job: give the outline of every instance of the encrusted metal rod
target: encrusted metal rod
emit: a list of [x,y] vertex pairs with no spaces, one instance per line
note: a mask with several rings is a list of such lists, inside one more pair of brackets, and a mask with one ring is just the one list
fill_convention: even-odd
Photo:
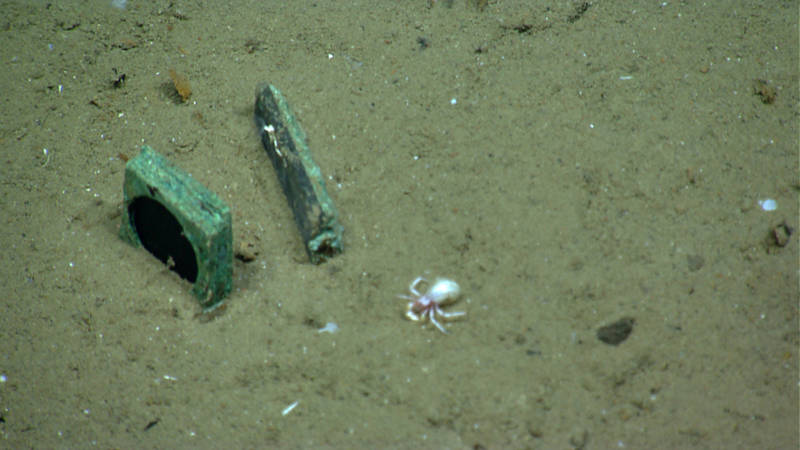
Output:
[[306,135],[296,120],[285,98],[275,86],[265,83],[257,85],[254,117],[262,142],[277,174],[280,183],[291,208],[311,262],[317,264],[343,251],[342,242],[343,226],[339,223],[337,210],[327,192],[320,168],[313,160],[306,141]]

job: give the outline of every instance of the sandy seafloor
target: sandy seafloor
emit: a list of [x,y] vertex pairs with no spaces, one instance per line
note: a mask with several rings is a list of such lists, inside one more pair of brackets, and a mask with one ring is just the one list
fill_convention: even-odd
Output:
[[[124,11],[101,1],[2,1],[1,57],[0,282],[0,447],[9,448],[798,448],[798,233],[777,245],[798,222],[798,2],[461,1],[129,1]],[[148,143],[220,196],[232,210],[235,243],[258,253],[255,262],[234,262],[234,288],[221,315],[206,321],[188,284],[142,249],[133,248],[118,238],[125,162]],[[292,215],[252,122],[255,85],[269,80],[285,94],[305,130],[345,229],[345,252],[320,266],[309,264]],[[468,312],[465,319],[448,323],[449,334],[404,318],[407,283],[419,275],[451,277],[462,285],[463,298],[448,310]],[[597,340],[597,328],[627,317],[636,320],[630,337],[615,347]],[[167,74],[170,68],[188,76],[194,93],[185,104],[178,101]],[[317,332],[328,321],[340,326],[336,334]],[[774,198],[778,209],[765,212],[758,202]],[[111,85],[123,73],[124,86]]]

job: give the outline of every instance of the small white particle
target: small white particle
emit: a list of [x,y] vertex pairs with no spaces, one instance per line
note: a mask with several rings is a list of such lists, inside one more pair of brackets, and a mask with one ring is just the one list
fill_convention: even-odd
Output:
[[339,330],[339,328],[337,324],[333,322],[328,322],[323,328],[317,329],[318,333],[323,333],[325,332],[333,334]]
[[457,100],[455,97],[451,99],[450,102],[451,105],[455,105],[457,104]]
[[282,410],[282,415],[285,416],[289,414],[299,403],[299,400],[297,400]]
[[764,211],[773,211],[777,209],[777,202],[773,199],[766,199],[762,200],[758,200],[758,203]]

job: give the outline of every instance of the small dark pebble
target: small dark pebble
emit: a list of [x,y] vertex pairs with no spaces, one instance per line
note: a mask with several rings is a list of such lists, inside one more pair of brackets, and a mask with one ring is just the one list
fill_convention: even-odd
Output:
[[154,418],[156,419],[152,420],[145,426],[144,431],[148,431],[149,430],[160,422],[160,418]]
[[608,325],[601,327],[597,330],[597,336],[599,340],[607,344],[616,346],[626,340],[632,332],[635,321],[635,319],[630,317],[625,317]]
[[780,224],[779,224],[773,228],[771,233],[773,240],[774,244],[779,247],[784,247],[788,245],[790,238],[794,231],[794,229],[788,225],[785,220]]
[[755,95],[759,96],[763,104],[773,104],[775,101],[777,96],[777,92],[775,88],[769,85],[767,81],[758,79],[754,81],[753,87]]

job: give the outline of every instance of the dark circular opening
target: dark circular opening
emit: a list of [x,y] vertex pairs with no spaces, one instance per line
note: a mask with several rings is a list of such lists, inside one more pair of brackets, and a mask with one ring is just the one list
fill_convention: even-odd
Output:
[[198,268],[195,253],[191,244],[183,233],[183,228],[176,218],[160,203],[148,197],[138,197],[129,205],[129,215],[133,226],[143,246],[152,254],[189,282],[194,283],[197,278]]

